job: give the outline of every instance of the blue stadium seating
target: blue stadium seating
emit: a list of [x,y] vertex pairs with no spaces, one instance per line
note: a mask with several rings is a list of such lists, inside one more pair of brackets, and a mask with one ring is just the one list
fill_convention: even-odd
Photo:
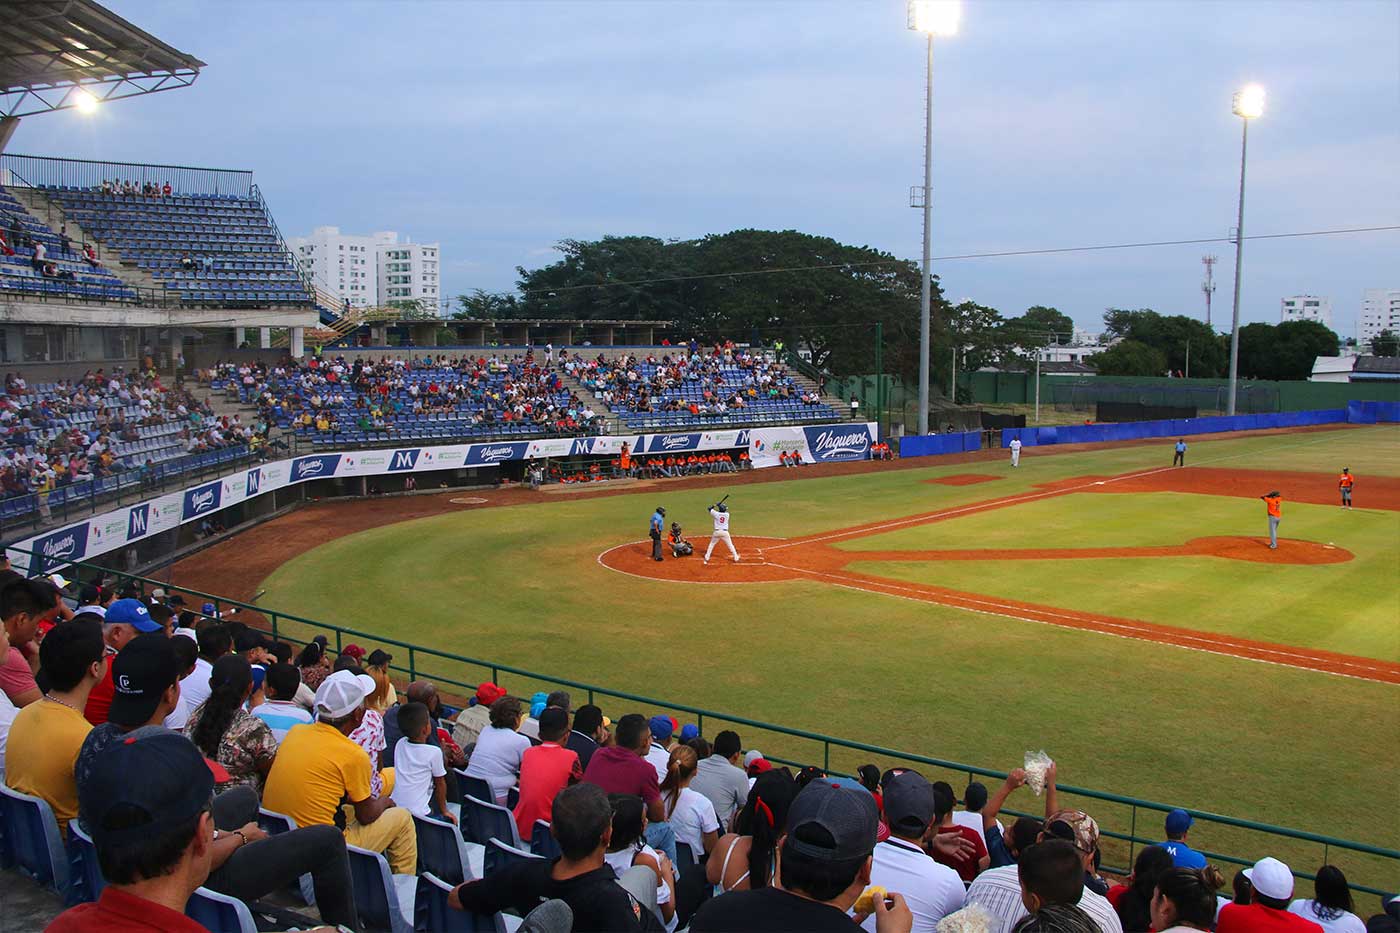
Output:
[[[136,299],[137,292],[106,267],[93,268],[84,260],[75,244],[65,253],[59,235],[27,212],[23,205],[8,192],[0,187],[0,227],[15,252],[13,256],[0,256],[0,289],[36,296],[106,302],[129,302]],[[45,277],[32,267],[33,248],[15,243],[9,229],[17,222],[27,237],[44,245],[47,251],[46,261],[51,262],[60,271],[73,272],[74,280],[64,280]]]
[[240,900],[200,886],[187,902],[185,914],[213,933],[258,933],[256,924],[248,907]]
[[76,903],[93,901],[99,898],[106,882],[101,872],[96,850],[90,835],[81,826],[77,819],[70,821],[68,826],[70,839],[68,850],[70,855],[71,900]]
[[[107,194],[89,189],[54,187],[42,189],[71,218],[108,249],[118,251],[123,259],[146,271],[183,304],[228,306],[309,305],[313,302],[291,254],[284,249],[270,216],[258,200],[225,195],[185,194],[164,198]],[[206,261],[187,270],[181,263],[185,256]]]
[[417,834],[419,870],[431,872],[449,883],[458,884],[475,877],[466,845],[458,827],[444,821],[418,816],[413,817]]
[[14,866],[40,884],[69,898],[70,894],[70,867],[56,818],[49,804],[40,798],[21,793],[0,783],[0,866]]
[[382,854],[347,844],[354,898],[361,925],[367,930],[377,930],[389,933],[413,933],[413,900],[417,885],[417,876],[396,876],[391,874],[388,863]]

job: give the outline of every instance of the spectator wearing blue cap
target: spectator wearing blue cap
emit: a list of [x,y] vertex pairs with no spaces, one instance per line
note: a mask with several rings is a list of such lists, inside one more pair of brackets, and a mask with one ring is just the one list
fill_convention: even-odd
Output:
[[1174,867],[1180,868],[1197,869],[1205,867],[1207,862],[1204,856],[1190,848],[1185,841],[1193,822],[1192,816],[1183,809],[1177,808],[1168,813],[1165,822],[1165,831],[1167,840],[1159,844],[1172,855]]
[[[103,634],[108,662],[128,643],[140,634],[163,632],[163,626],[152,617],[147,608],[139,599],[126,598],[111,602],[104,616],[91,616],[103,623]],[[100,725],[107,721],[114,690],[110,663],[106,663],[103,678],[90,694],[84,709],[84,717],[93,725]]]
[[655,715],[648,722],[652,738],[646,758],[657,772],[658,782],[665,781],[669,764],[671,747],[675,745],[674,734],[678,727],[678,723],[673,717],[662,715]]

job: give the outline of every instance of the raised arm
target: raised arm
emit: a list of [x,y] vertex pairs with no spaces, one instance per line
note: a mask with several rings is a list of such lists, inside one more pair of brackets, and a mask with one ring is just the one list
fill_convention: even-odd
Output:
[[1024,785],[1026,780],[1024,769],[1018,768],[1011,771],[1003,783],[991,797],[981,812],[984,830],[993,826],[996,822],[997,815],[1004,805],[1006,800],[1015,789]]

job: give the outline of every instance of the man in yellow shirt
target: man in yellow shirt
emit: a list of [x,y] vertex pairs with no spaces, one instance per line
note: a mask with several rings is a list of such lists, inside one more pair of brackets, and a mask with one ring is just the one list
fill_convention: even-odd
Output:
[[316,723],[293,726],[283,739],[265,785],[262,806],[291,817],[299,827],[333,824],[346,799],[344,836],[349,844],[385,854],[393,874],[417,874],[416,830],[410,812],[396,807],[391,797],[372,798],[370,789],[371,769],[367,752],[348,737],[363,720],[365,699],[375,691],[375,682],[368,676],[340,670],[325,679],[316,692],[314,708]]
[[45,636],[40,646],[40,663],[49,685],[48,693],[19,712],[11,727],[6,754],[6,785],[14,790],[39,797],[49,803],[57,819],[61,836],[66,839],[67,822],[78,814],[78,799],[74,768],[82,745],[92,727],[82,714],[89,694],[105,674],[105,646],[101,624],[94,619],[76,619],[59,624]]

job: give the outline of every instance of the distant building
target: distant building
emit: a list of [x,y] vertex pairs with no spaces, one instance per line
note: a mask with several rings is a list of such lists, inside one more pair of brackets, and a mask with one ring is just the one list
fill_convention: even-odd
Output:
[[1392,289],[1366,289],[1363,293],[1360,316],[1358,322],[1358,339],[1362,345],[1367,344],[1384,330],[1400,333],[1400,288]]
[[1282,299],[1280,319],[1282,323],[1308,320],[1318,322],[1333,330],[1331,302],[1329,298],[1310,295],[1299,295]]
[[308,236],[291,238],[288,243],[302,267],[311,277],[314,285],[339,309],[347,303],[357,308],[385,305],[392,301],[418,300],[436,309],[440,300],[440,251],[438,243],[420,244],[399,241],[399,234],[393,231],[381,231],[368,235],[343,234],[336,226],[320,226]]
[[1341,383],[1370,382],[1400,382],[1400,357],[1380,357],[1363,355],[1340,357],[1319,357],[1315,360],[1310,381]]

